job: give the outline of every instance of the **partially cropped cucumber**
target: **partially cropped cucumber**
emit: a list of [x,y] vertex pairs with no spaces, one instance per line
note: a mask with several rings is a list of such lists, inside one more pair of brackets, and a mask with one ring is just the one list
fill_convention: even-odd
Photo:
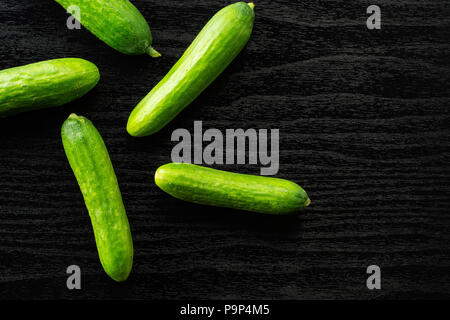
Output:
[[130,228],[118,183],[109,155],[102,138],[92,122],[83,117],[73,114],[63,123],[61,135],[66,155],[77,180],[90,216],[97,246],[99,257],[102,265],[107,274],[116,281],[122,281],[126,280],[132,268],[133,256],[133,243]]
[[157,57],[161,56],[152,46],[152,37],[150,29],[145,19],[135,6],[127,0],[54,0],[66,9],[75,6],[79,8],[80,18],[80,23],[87,29],[101,40],[111,47],[124,54],[135,55],[148,54],[153,57]]
[[92,63],[83,59],[73,58],[64,58],[45,61],[8,69],[0,71],[0,117],[3,117],[31,110],[59,106],[70,102],[82,96],[92,89],[98,82],[100,77],[98,68]]
[[139,137],[152,134],[160,130],[195,99],[203,90],[209,86],[240,52],[248,41],[252,31],[254,19],[253,3],[238,2],[228,6],[219,11],[206,25],[198,35],[180,59],[169,72],[136,107],[130,115],[127,126],[127,130],[130,135]]
[[228,172],[199,166],[191,164],[177,163],[171,163],[159,167],[155,174],[155,181],[159,188],[176,198],[187,201],[200,204],[223,207],[276,215],[290,214],[297,212],[310,204],[309,198],[304,190],[298,185],[290,181],[276,178],[248,175]]

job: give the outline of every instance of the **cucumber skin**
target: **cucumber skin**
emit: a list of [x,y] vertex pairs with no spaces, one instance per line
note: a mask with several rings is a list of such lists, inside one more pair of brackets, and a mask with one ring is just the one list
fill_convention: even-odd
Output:
[[155,181],[158,187],[175,198],[199,204],[230,208],[274,215],[282,215],[294,213],[309,205],[310,201],[305,191],[298,185],[290,181],[282,179],[234,173],[185,163],[169,163],[158,168],[155,174]]
[[0,117],[4,117],[27,111],[63,105],[83,96],[97,84],[100,78],[99,70],[93,63],[79,58],[64,58],[45,61],[7,69],[0,71]]
[[129,224],[115,173],[107,150],[102,138],[92,122],[82,116],[71,115],[63,124],[61,132],[63,144],[68,160],[77,180],[90,216],[93,228],[100,261],[107,274],[113,279],[118,282],[126,280],[131,272],[133,260],[133,243]]
[[127,126],[128,133],[132,136],[141,137],[155,133],[161,129],[186,107],[207,88],[232,61],[244,47],[249,39],[253,28],[254,12],[250,4],[239,2],[228,6],[219,11],[204,27],[183,55],[167,74],[135,108],[130,115]]
[[152,44],[152,37],[150,29],[145,19],[135,6],[127,0],[54,0],[66,9],[72,5],[77,5],[80,9],[80,23],[98,38],[114,49],[124,54],[133,55],[147,54]]

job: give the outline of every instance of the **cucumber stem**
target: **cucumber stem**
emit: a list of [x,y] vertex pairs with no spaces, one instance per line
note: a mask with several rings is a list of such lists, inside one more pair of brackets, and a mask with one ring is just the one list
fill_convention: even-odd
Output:
[[71,113],[68,118],[74,119],[72,118],[78,118],[78,115],[74,113]]
[[251,9],[254,9],[255,5],[253,2],[251,2],[247,4],[249,5]]
[[311,202],[309,198],[308,199],[305,204],[305,207],[308,207],[309,206]]
[[147,52],[151,57],[156,58],[161,57],[161,54],[152,47],[150,46],[147,50]]

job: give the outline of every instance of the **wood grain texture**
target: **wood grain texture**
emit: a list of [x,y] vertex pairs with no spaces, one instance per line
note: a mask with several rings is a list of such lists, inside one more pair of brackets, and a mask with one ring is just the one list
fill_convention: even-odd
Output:
[[[450,127],[450,56],[450,5],[448,1],[381,0],[376,2],[333,0],[315,1],[257,0],[255,29],[247,47],[220,78],[158,135],[136,140],[126,135],[125,126],[130,111],[165,74],[212,15],[230,1],[212,0],[182,1],[132,1],[150,23],[156,48],[164,58],[131,57],[115,52],[85,30],[68,30],[65,26],[67,16],[55,1],[1,0],[0,5],[0,69],[52,58],[78,57],[93,61],[101,71],[100,84],[84,98],[65,106],[0,120],[0,299],[96,298],[101,299],[186,299],[197,298],[336,299],[417,298],[450,297]],[[295,180],[307,190],[313,204],[298,217],[278,218],[183,203],[161,192],[152,181],[155,168],[170,161],[172,131],[178,127],[192,130],[194,120],[202,120],[204,128],[280,128],[280,171],[278,177]],[[78,187],[66,159],[60,139],[60,126],[72,111],[90,118],[102,134],[115,167],[134,236],[135,264],[128,282],[115,284],[104,274],[98,259],[89,218]],[[83,271],[82,290],[75,292],[66,289],[66,266],[77,263]],[[366,287],[366,268],[373,263],[382,268],[382,291],[369,291]],[[382,29],[370,31],[365,27],[367,5],[378,4],[382,11]],[[250,165],[216,166],[241,173],[259,173],[259,166]]]

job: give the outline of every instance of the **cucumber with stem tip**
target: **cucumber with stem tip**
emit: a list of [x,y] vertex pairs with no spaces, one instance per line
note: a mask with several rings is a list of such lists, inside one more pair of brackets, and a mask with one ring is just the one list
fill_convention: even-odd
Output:
[[77,180],[85,201],[91,220],[100,261],[106,273],[116,281],[125,281],[131,271],[133,259],[133,243],[130,228],[118,183],[108,152],[102,138],[92,122],[84,117],[73,114],[63,124],[61,132],[63,144],[68,160]]
[[254,19],[253,3],[238,2],[228,6],[219,11],[206,25],[201,31],[183,55],[167,74],[135,108],[128,119],[127,130],[130,135],[138,137],[149,135],[159,131],[187,106],[205,89],[213,82],[240,52],[248,41],[252,31]]
[[158,168],[155,174],[155,182],[159,188],[176,198],[190,202],[207,205],[237,209],[255,212],[277,215],[291,214],[299,211],[310,204],[310,199],[304,190],[298,185],[290,181],[276,178],[250,175],[234,173],[185,163],[169,163]]
[[80,23],[87,29],[101,40],[111,47],[124,54],[134,55],[148,54],[154,58],[162,56],[152,47],[152,35],[149,27],[145,19],[136,7],[129,0],[54,0],[67,10],[75,6],[79,9],[80,19]]

